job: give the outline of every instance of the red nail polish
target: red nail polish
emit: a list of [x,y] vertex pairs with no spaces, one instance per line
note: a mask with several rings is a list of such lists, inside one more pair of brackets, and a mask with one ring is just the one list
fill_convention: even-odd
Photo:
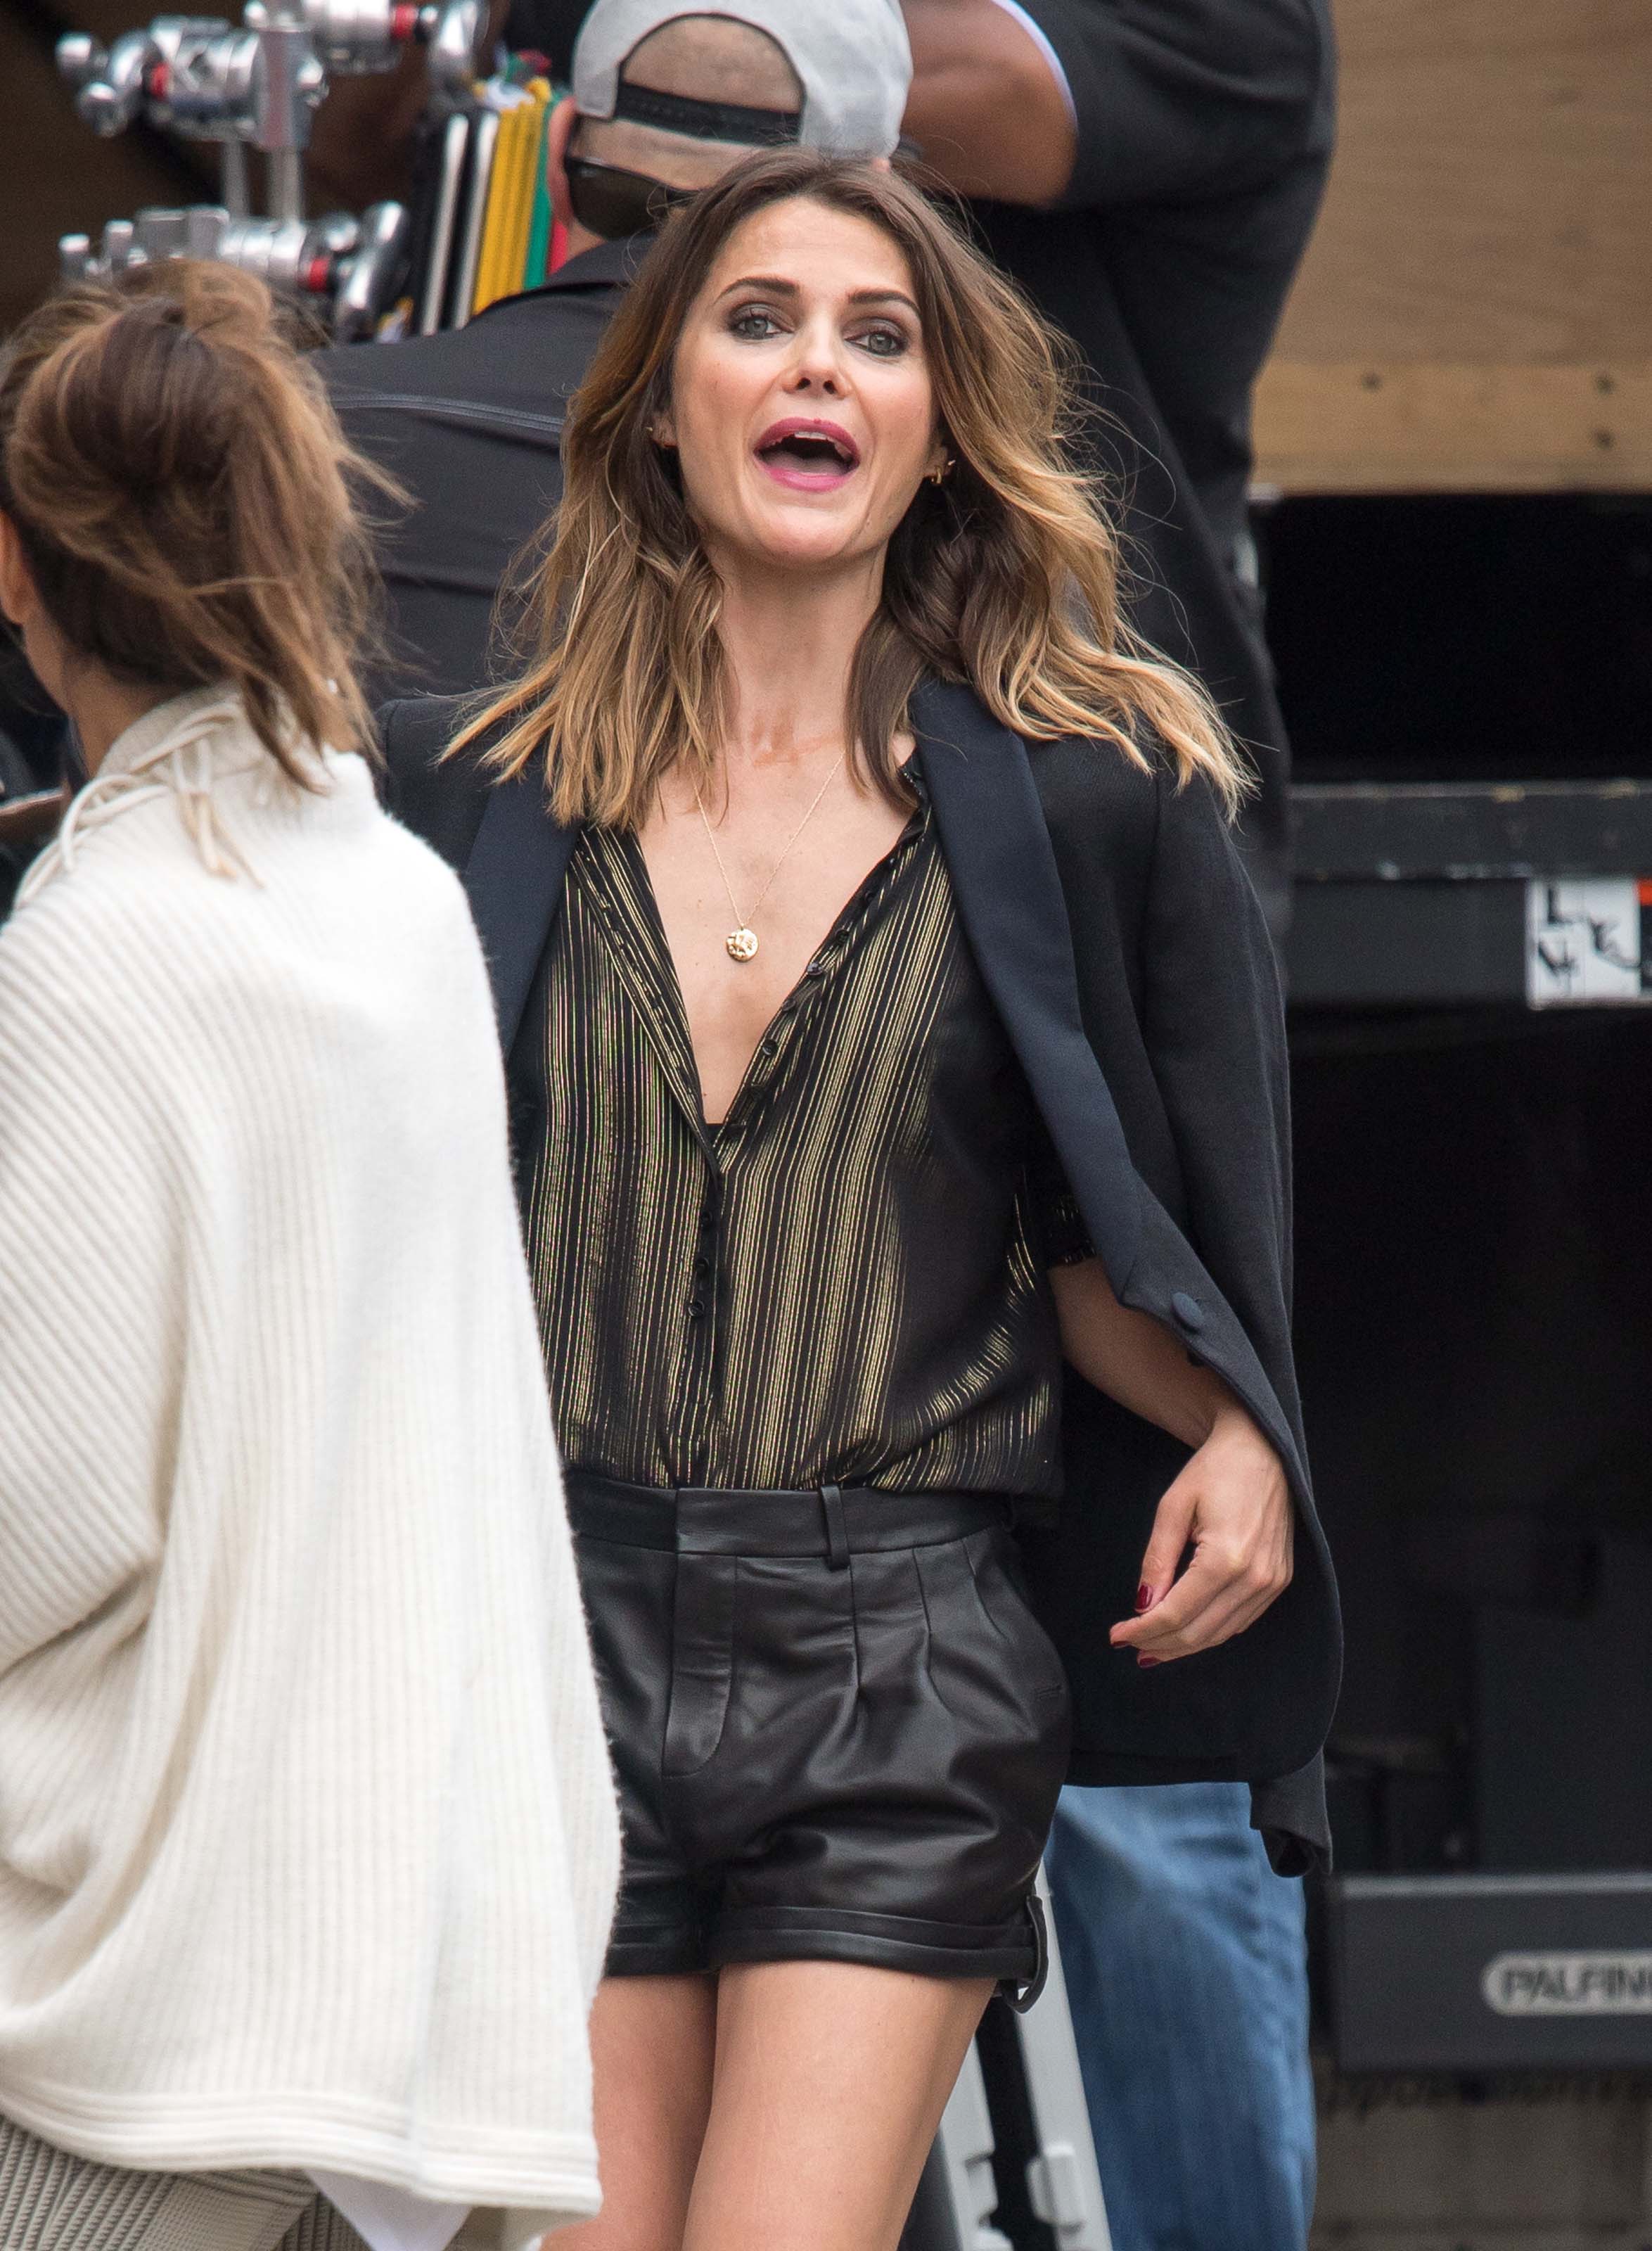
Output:
[[1138,1613],[1145,1611],[1151,1606],[1153,1597],[1152,1588],[1144,1583],[1138,1586],[1136,1601],[1136,1608]]
[[1139,1656],[1137,1661],[1139,1669],[1149,1669],[1160,1664],[1162,1660],[1148,1656]]

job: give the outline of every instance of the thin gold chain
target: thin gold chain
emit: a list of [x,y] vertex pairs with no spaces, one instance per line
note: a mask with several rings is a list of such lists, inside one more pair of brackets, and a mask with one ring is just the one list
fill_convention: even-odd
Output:
[[809,822],[847,758],[847,749],[834,764],[799,823],[791,835],[756,898],[750,915],[741,913],[712,827],[708,818],[697,782],[693,784],[696,804],[737,925],[747,930],[785,860]]

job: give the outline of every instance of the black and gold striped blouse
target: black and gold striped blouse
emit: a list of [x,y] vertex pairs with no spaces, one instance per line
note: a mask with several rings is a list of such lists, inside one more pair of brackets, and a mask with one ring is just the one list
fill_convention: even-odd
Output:
[[527,1236],[556,1428],[569,1465],[652,1486],[810,1487],[823,1484],[1052,1496],[1057,1492],[1060,1352],[1045,1263],[1084,1251],[1022,1075],[969,952],[922,793],[908,830],[852,898],[761,1042],[724,1122],[706,1125],[686,1014],[639,846],[627,835],[589,829],[570,857],[561,914],[517,1052],[516,1114],[533,1120],[522,1159]]

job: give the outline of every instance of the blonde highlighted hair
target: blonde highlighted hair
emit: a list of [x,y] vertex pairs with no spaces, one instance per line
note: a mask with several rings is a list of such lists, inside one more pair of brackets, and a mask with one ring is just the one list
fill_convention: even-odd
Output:
[[724,246],[742,223],[771,204],[797,197],[877,225],[902,252],[912,277],[942,433],[957,468],[942,485],[922,483],[888,548],[881,606],[865,629],[850,672],[846,735],[868,780],[902,803],[895,750],[914,689],[925,675],[969,684],[995,718],[1025,738],[1094,737],[1144,767],[1144,738],[1157,737],[1184,778],[1203,773],[1232,813],[1248,787],[1247,772],[1210,698],[1192,678],[1137,642],[1121,617],[1119,547],[1097,484],[1068,455],[1075,397],[1065,343],[918,190],[895,174],[813,151],[775,150],[747,159],[670,219],[642,263],[575,399],[563,435],[564,495],[527,590],[528,660],[522,675],[480,707],[453,745],[455,751],[496,731],[487,763],[515,774],[543,755],[556,816],[629,828],[644,821],[663,774],[681,763],[702,783],[714,775],[725,716],[726,679],[717,628],[721,585],[701,546],[674,465],[650,433],[670,399],[674,356],[691,307]]
[[14,525],[47,614],[71,651],[125,683],[178,690],[225,682],[236,688],[259,740],[295,781],[314,782],[316,770],[294,741],[370,749],[374,729],[353,670],[377,584],[355,493],[368,487],[395,496],[395,483],[348,447],[318,378],[284,335],[269,291],[257,280],[220,264],[169,261],[52,298],[17,329],[0,352],[0,506]]

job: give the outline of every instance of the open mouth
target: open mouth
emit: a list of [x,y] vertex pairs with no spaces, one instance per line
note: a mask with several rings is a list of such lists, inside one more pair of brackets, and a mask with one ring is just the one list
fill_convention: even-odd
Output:
[[842,482],[859,466],[860,452],[848,433],[834,424],[798,419],[775,425],[763,434],[755,450],[764,468],[780,482],[798,488],[825,489]]

